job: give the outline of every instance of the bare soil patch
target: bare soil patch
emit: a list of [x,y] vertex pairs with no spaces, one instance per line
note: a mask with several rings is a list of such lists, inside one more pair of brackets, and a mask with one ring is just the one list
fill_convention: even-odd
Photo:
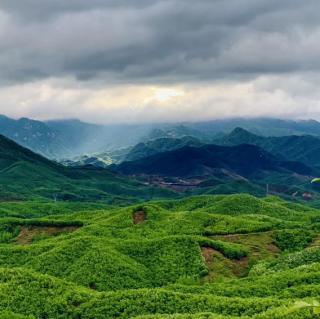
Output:
[[311,244],[310,247],[319,247],[320,245],[320,237],[316,237]]
[[246,276],[249,269],[249,259],[248,257],[244,257],[239,260],[236,260],[234,261],[233,274],[237,276],[238,277],[243,277],[245,274]]
[[136,225],[143,223],[146,219],[146,214],[145,212],[141,210],[142,211],[138,211],[134,213],[133,218],[133,223]]
[[222,255],[221,253],[212,248],[208,247],[201,247],[201,251],[206,265],[208,269],[208,275],[204,278],[204,282],[212,282],[218,280],[222,278],[228,278],[243,277],[247,275],[249,268],[249,258],[247,257],[243,258],[239,260],[231,260]]
[[44,236],[42,237],[47,237],[56,236],[60,234],[69,233],[76,231],[79,228],[74,226],[70,227],[41,227],[35,226],[27,227],[23,227],[22,226],[19,234],[16,239],[16,243],[22,245],[27,245],[32,243],[35,239]]
[[206,264],[210,264],[213,260],[213,256],[217,253],[218,253],[217,251],[212,248],[208,247],[203,247],[201,248],[202,254],[202,255],[206,263]]
[[273,253],[277,254],[281,252],[281,250],[275,245],[271,243],[267,246],[267,248],[268,250]]

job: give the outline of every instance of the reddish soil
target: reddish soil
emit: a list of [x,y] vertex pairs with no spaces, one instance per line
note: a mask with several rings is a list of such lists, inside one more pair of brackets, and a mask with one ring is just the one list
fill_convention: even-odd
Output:
[[77,230],[79,228],[77,227],[42,227],[33,226],[29,227],[21,227],[20,233],[19,234],[16,239],[16,242],[21,245],[26,245],[32,243],[37,237],[46,236],[55,236],[60,234],[73,232]]
[[273,244],[269,244],[268,247],[267,247],[270,252],[275,253],[280,253],[281,251],[277,246]]
[[146,213],[143,211],[138,211],[134,213],[133,218],[133,222],[135,225],[143,223],[146,219]]
[[219,252],[212,248],[208,247],[202,247],[201,249],[202,255],[207,266],[209,271],[207,278],[207,280],[211,281],[217,278],[226,276],[231,277],[231,275],[238,277],[243,277],[247,275],[249,267],[249,258],[247,257],[243,258],[239,260],[231,260],[225,257]]
[[202,247],[201,249],[203,257],[204,257],[206,263],[208,264],[212,262],[213,256],[216,252],[213,248],[207,247]]
[[234,266],[233,271],[234,275],[241,277],[246,273],[249,268],[249,259],[248,257],[244,257],[239,260],[235,260],[234,262]]

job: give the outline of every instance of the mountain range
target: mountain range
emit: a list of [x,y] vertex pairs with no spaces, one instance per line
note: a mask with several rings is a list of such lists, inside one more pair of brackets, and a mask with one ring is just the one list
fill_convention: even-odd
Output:
[[269,137],[259,136],[241,128],[236,128],[235,130],[221,138],[214,140],[214,143],[220,145],[228,145],[226,146],[238,145],[246,143],[258,146],[275,155],[284,159],[294,161],[299,161],[312,166],[320,166],[320,138],[312,135],[296,135],[276,137]]
[[[121,193],[126,195],[120,200],[137,197],[146,198],[158,196],[167,189],[179,192],[182,197],[189,192],[197,194],[247,192],[259,196],[265,193],[267,183],[273,193],[283,196],[302,195],[311,191],[313,198],[317,198],[317,186],[310,186],[310,179],[319,175],[318,162],[320,155],[320,138],[316,135],[264,136],[255,134],[245,129],[237,127],[228,133],[212,133],[220,131],[219,121],[208,123],[187,123],[188,126],[167,124],[157,127],[151,126],[102,126],[84,123],[76,120],[42,122],[25,119],[15,120],[1,117],[1,130],[14,137],[34,151],[50,158],[60,158],[68,153],[71,159],[61,161],[64,165],[48,160],[1,137],[4,146],[0,155],[2,165],[0,183],[2,180],[1,193],[2,198],[22,198],[35,195],[54,198],[58,193],[61,199],[71,200],[113,199]],[[264,122],[273,121],[285,129],[289,127],[316,133],[317,125],[314,121],[300,122],[260,119],[255,126],[262,128]],[[29,176],[30,184],[24,179],[19,180],[25,170]],[[241,120],[229,120],[228,128]],[[130,131],[134,133],[128,139],[122,138]],[[253,126],[254,120],[243,120],[245,125],[249,123]],[[8,161],[8,151],[10,156],[14,161]]]
[[100,125],[87,123],[76,120],[39,121],[26,118],[22,118],[17,120],[9,118],[5,116],[0,116],[0,134],[5,136],[30,149],[51,159],[70,159],[84,155],[99,154],[125,148],[131,148],[139,143],[147,143],[151,140],[162,138],[167,138],[180,139],[188,136],[195,138],[203,143],[212,143],[238,127],[245,129],[257,135],[265,136],[306,135],[310,135],[315,137],[320,136],[320,123],[316,121],[292,121],[276,119],[265,119],[261,118],[253,119],[242,119],[240,118],[196,123],[148,124],[134,124]]
[[78,120],[70,120],[50,121],[44,122],[23,118],[17,120],[9,118],[5,116],[0,116],[0,134],[5,136],[30,149],[37,153],[52,159],[72,158],[87,153],[103,152],[108,150],[112,150],[136,144],[153,129],[149,125],[99,125],[82,122]]
[[125,162],[117,166],[117,171],[122,173],[131,175],[142,174],[181,177],[190,177],[209,176],[214,175],[215,170],[228,170],[242,176],[249,177],[257,175],[263,171],[289,172],[306,175],[311,175],[316,172],[302,163],[296,162],[281,161],[273,155],[254,145],[245,144],[234,146],[205,145],[200,147],[193,147],[187,146],[167,152],[163,152],[134,161]]

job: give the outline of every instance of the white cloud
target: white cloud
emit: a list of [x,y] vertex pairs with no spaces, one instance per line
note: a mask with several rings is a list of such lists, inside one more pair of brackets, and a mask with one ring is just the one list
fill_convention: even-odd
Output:
[[246,116],[268,116],[298,118],[315,118],[320,119],[320,94],[317,88],[317,76],[313,81],[305,81],[304,77],[290,76],[263,76],[253,80],[240,83],[234,82],[221,82],[164,86],[158,85],[114,85],[110,87],[84,87],[75,81],[54,79],[26,84],[7,87],[0,89],[0,112],[17,118],[23,114],[28,117],[40,119],[61,118],[79,118],[85,121],[100,123],[129,122],[196,121],[216,118]]

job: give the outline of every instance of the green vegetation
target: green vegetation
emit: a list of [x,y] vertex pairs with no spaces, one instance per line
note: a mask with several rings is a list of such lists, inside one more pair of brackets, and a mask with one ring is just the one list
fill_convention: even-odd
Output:
[[320,212],[315,209],[287,202],[275,197],[260,199],[247,195],[211,196],[193,196],[187,199],[154,201],[127,207],[105,206],[101,204],[76,203],[8,202],[0,204],[0,318],[19,318],[24,319],[47,318],[98,319],[102,318],[177,319],[288,318],[317,318],[320,298],[320,250],[318,246]]
[[307,247],[312,241],[314,237],[313,233],[307,230],[301,229],[302,230],[296,229],[292,230],[286,230],[276,231],[275,234],[275,243],[281,250],[286,251],[298,251]]
[[99,201],[113,205],[123,205],[145,200],[160,198],[173,198],[178,195],[170,191],[154,187],[150,187],[131,179],[120,177],[106,170],[92,167],[66,167],[49,160],[24,148],[10,140],[0,135],[0,201],[30,200],[73,201],[79,201],[84,202]]

